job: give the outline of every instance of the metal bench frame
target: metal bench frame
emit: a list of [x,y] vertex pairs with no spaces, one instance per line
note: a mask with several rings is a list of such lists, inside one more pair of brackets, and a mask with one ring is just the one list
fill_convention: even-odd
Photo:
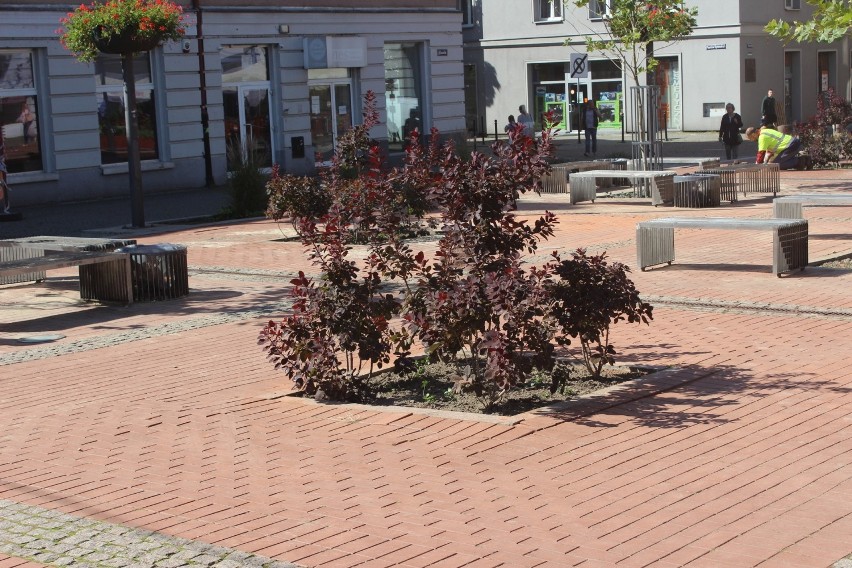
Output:
[[763,164],[743,163],[730,163],[717,168],[706,168],[701,171],[702,174],[712,174],[720,176],[722,185],[721,194],[721,199],[732,203],[737,201],[737,193],[740,189],[745,197],[749,193],[772,193],[774,197],[780,189],[780,166],[776,163]]
[[131,275],[130,253],[91,251],[68,252],[62,251],[48,251],[42,256],[15,259],[0,262],[0,277],[10,277],[44,272],[50,270],[78,266],[80,270],[80,291],[82,299],[114,302],[133,303],[133,289]]
[[571,176],[570,203],[574,204],[583,201],[595,201],[597,189],[598,180],[627,179],[634,183],[639,182],[634,188],[634,194],[641,193],[645,187],[649,187],[651,200],[654,206],[673,202],[675,172],[665,171],[613,170],[598,170],[589,171],[576,173]]
[[661,218],[638,223],[636,233],[638,266],[644,271],[647,267],[666,263],[670,264],[675,260],[674,235],[674,228],[744,230],[767,230],[773,232],[772,272],[777,275],[798,269],[803,270],[808,262],[808,225],[807,220],[770,219],[702,218],[685,218]]
[[852,205],[852,194],[847,195],[805,194],[793,195],[778,197],[773,200],[773,215],[775,218],[794,219],[803,219],[803,205],[826,206],[843,206]]
[[673,202],[675,207],[693,208],[718,207],[721,203],[721,177],[713,174],[691,174],[674,176],[674,197]]

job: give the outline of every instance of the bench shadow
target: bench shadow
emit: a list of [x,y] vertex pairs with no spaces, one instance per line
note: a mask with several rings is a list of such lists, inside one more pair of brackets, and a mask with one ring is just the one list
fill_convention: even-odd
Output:
[[[149,315],[165,315],[181,317],[248,312],[254,311],[284,313],[283,301],[288,295],[281,291],[257,292],[249,295],[237,290],[200,290],[191,288],[189,295],[180,298],[160,301],[138,302],[128,306],[113,304],[81,301],[68,305],[66,311],[44,315],[34,302],[32,310],[35,317],[7,323],[0,323],[0,333],[27,333],[65,330],[83,327],[99,330],[122,331],[150,327],[143,323],[121,322],[126,319]],[[17,340],[0,340],[0,345],[19,345]],[[55,289],[75,289],[65,282]],[[25,304],[18,304],[15,308],[28,308]],[[44,295],[51,295],[46,291]]]

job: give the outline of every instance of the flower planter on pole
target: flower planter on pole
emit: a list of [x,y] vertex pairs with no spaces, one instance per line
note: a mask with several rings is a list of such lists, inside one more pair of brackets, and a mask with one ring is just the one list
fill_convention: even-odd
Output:
[[94,61],[99,53],[121,54],[125,97],[125,119],[127,127],[129,184],[131,197],[131,214],[133,227],[145,227],[141,173],[141,163],[138,134],[138,123],[134,66],[134,55],[151,50],[165,41],[180,39],[184,33],[181,7],[166,0],[110,0],[80,6],[60,21],[64,27],[58,30],[61,43],[81,61],[86,62]]

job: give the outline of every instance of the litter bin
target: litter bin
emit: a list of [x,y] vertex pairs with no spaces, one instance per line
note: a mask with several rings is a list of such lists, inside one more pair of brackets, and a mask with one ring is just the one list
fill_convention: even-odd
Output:
[[165,300],[177,298],[187,295],[189,291],[188,284],[187,250],[185,246],[167,243],[149,245],[135,245],[119,248],[118,252],[130,253],[131,259],[131,277],[133,284],[134,301],[142,301]]

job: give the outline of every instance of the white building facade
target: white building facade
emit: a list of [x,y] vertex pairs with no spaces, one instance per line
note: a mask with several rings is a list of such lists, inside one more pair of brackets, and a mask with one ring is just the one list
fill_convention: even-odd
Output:
[[[717,129],[726,103],[733,103],[747,125],[759,124],[761,101],[771,88],[780,107],[779,120],[788,123],[804,120],[816,113],[816,100],[828,87],[850,97],[850,46],[847,39],[830,44],[784,44],[762,30],[771,19],[808,20],[811,7],[801,0],[687,0],[684,5],[698,8],[697,27],[692,35],[669,45],[654,44],[654,56],[661,62],[655,76],[661,95],[660,121],[670,130],[708,131]],[[578,104],[589,98],[596,100],[603,114],[602,128],[620,128],[632,80],[602,53],[586,53],[586,36],[599,34],[607,38],[603,21],[610,7],[610,0],[593,0],[589,8],[577,9],[571,1],[549,0],[464,0],[464,24],[466,110],[468,131],[493,133],[495,120],[501,132],[508,115],[515,114],[519,105],[524,103],[538,121],[542,112],[556,108],[566,116],[561,128],[576,127],[576,114],[570,119]],[[587,75],[579,80],[572,78],[571,54],[586,54]]]
[[[381,124],[370,133],[393,153],[401,152],[405,130],[413,125],[425,131],[434,126],[447,136],[464,134],[464,100],[461,23],[457,0],[333,0],[305,3],[292,0],[251,0],[241,3],[218,0],[184,0],[187,28],[185,40],[167,44],[136,56],[137,107],[144,192],[157,192],[224,183],[234,157],[252,150],[268,167],[277,162],[288,173],[310,173],[331,155],[337,137],[361,120],[363,95],[368,91],[376,92]],[[121,62],[119,56],[103,56],[90,65],[78,62],[63,49],[56,34],[60,18],[76,6],[65,1],[14,1],[0,4],[0,116],[6,148],[6,162],[16,205],[69,201],[127,194],[127,146]],[[25,107],[33,120],[19,120]]]

